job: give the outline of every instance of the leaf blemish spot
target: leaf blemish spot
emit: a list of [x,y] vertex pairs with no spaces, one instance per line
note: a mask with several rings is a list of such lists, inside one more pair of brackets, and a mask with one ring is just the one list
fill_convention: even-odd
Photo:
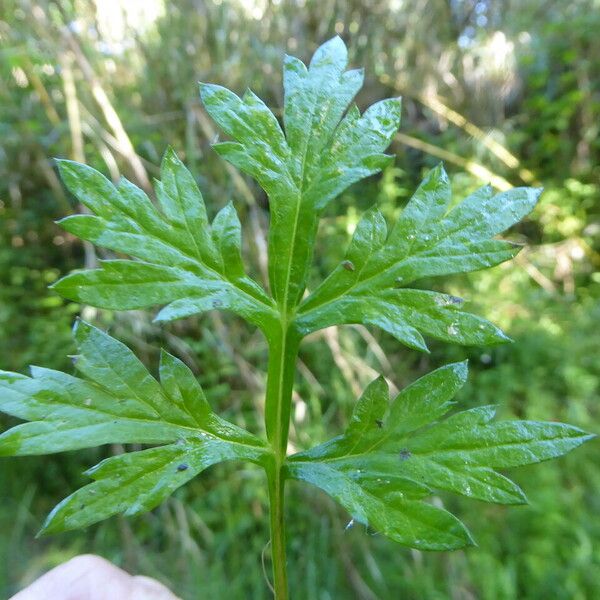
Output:
[[454,336],[458,334],[458,329],[455,323],[453,323],[449,325],[447,329],[448,334]]
[[412,454],[407,448],[403,449],[399,452],[399,457],[401,461],[404,461],[409,459],[412,455]]
[[448,295],[441,295],[435,297],[434,301],[437,306],[448,306],[453,305],[458,306],[460,305],[465,301],[461,298],[456,296]]

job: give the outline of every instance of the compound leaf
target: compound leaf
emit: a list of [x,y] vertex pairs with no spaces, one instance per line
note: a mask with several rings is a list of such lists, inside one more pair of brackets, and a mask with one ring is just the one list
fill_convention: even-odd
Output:
[[74,358],[78,376],[33,366],[30,376],[0,371],[0,411],[25,421],[0,435],[0,456],[45,454],[107,444],[140,444],[153,446],[105,459],[86,473],[93,481],[63,500],[49,515],[41,532],[48,533],[83,527],[119,513],[131,515],[150,510],[199,473],[222,460],[244,459],[264,466],[277,495],[283,492],[278,471],[283,460],[283,477],[305,481],[324,490],[349,511],[352,518],[409,547],[425,550],[450,550],[474,543],[469,532],[457,518],[427,498],[441,490],[492,503],[521,504],[527,500],[519,486],[497,471],[561,456],[593,437],[578,428],[554,422],[494,421],[495,409],[483,406],[450,415],[454,397],[467,378],[466,362],[447,365],[415,381],[390,402],[388,386],[381,376],[365,388],[344,434],[284,460],[297,349],[302,337],[321,328],[353,322],[378,326],[409,346],[427,352],[424,336],[470,345],[495,344],[509,339],[486,319],[461,311],[462,299],[408,286],[424,278],[491,267],[511,258],[519,251],[516,245],[494,238],[532,211],[541,191],[519,187],[495,196],[488,185],[453,206],[449,181],[441,165],[430,172],[391,228],[376,207],[366,212],[358,224],[343,260],[322,284],[303,298],[320,215],[330,202],[352,184],[383,169],[392,159],[384,153],[400,125],[399,99],[379,101],[362,113],[351,103],[364,82],[362,70],[346,70],[349,53],[338,36],[318,48],[308,67],[294,57],[285,57],[283,124],[251,90],[240,97],[222,86],[201,84],[203,106],[230,139],[214,146],[217,153],[259,182],[270,200],[269,257],[270,296],[244,272],[240,218],[230,202],[210,221],[197,183],[172,150],[166,151],[155,187],[156,205],[137,187],[123,178],[116,186],[92,168],[70,161],[57,162],[64,184],[93,213],[70,216],[60,222],[68,232],[117,253],[116,259],[101,261],[98,269],[74,272],[53,285],[65,297],[102,308],[125,310],[164,305],[155,319],[167,321],[218,308],[232,311],[264,330],[270,349],[265,418],[268,443],[214,414],[194,374],[178,359],[163,351],[156,379],[126,346],[81,320],[73,330],[79,353]]
[[201,84],[201,97],[207,111],[224,132],[234,140],[216,144],[214,148],[224,158],[257,180],[269,196],[271,212],[269,235],[269,276],[274,299],[286,309],[294,306],[303,293],[320,214],[327,204],[351,184],[381,170],[390,160],[384,153],[398,127],[400,118],[400,102],[396,99],[386,100],[373,105],[361,115],[356,107],[348,108],[363,82],[362,70],[347,70],[347,49],[340,38],[336,37],[321,46],[316,52],[308,68],[296,58],[286,56],[284,64],[284,131],[272,113],[256,95],[249,91],[241,98],[223,87],[209,84]]
[[[40,533],[44,534],[86,527],[116,514],[123,513],[127,516],[139,514],[155,508],[178,488],[212,465],[223,461],[241,458],[232,445],[213,440],[200,441],[191,439],[173,444],[119,455],[104,460],[86,472],[94,481],[73,493],[58,504],[48,516]],[[257,451],[255,459],[260,455]]]
[[59,160],[59,169],[63,180],[72,193],[95,214],[70,216],[60,221],[62,227],[79,237],[114,251],[132,256],[139,260],[117,260],[101,261],[99,269],[77,271],[61,279],[52,287],[67,298],[99,307],[120,310],[138,309],[163,304],[168,305],[157,315],[157,320],[166,321],[217,308],[231,310],[264,330],[274,318],[273,302],[259,285],[246,275],[241,261],[241,227],[235,210],[230,203],[218,213],[211,226],[208,220],[202,196],[192,176],[170,148],[165,154],[161,167],[161,179],[155,187],[161,210],[154,206],[143,191],[124,179],[116,187],[102,175],[90,167],[70,161]]
[[426,277],[465,272],[492,266],[512,258],[520,249],[512,243],[492,238],[521,219],[533,209],[541,190],[532,188],[517,188],[495,195],[487,185],[450,209],[451,193],[448,179],[441,165],[430,172],[416,192],[389,233],[382,215],[375,209],[369,210],[358,224],[344,260],[331,274],[299,307],[295,325],[303,335],[328,326],[350,323],[359,323],[378,326],[412,348],[428,351],[422,334],[443,340],[468,345],[489,345],[509,340],[498,328],[485,320],[460,310],[461,298],[405,287],[417,280]]
[[181,361],[165,352],[161,356],[160,381],[154,378],[126,346],[83,321],[79,321],[74,331],[79,353],[74,359],[82,378],[51,370],[32,366],[32,377],[0,371],[0,411],[29,422],[13,427],[0,436],[0,456],[42,454],[72,450],[111,443],[165,444],[169,445],[108,459],[90,472],[97,481],[77,492],[58,506],[47,523],[48,531],[82,526],[124,510],[132,513],[151,508],[192,477],[215,462],[237,458],[260,462],[267,451],[264,442],[248,432],[217,416],[211,409],[200,386],[188,368]]
[[503,504],[523,504],[527,499],[519,487],[494,469],[531,464],[563,455],[593,437],[580,429],[559,423],[543,423],[528,421],[493,421],[494,409],[485,407],[459,412],[443,420],[444,415],[453,407],[452,398],[464,383],[467,373],[466,362],[445,366],[421,378],[405,389],[390,404],[387,386],[382,378],[375,380],[365,391],[356,406],[346,433],[325,443],[289,457],[286,468],[289,477],[305,481],[323,489],[347,509],[354,520],[366,524],[401,544],[424,550],[450,550],[470,544],[472,540],[466,528],[450,513],[425,501],[426,497],[439,490],[449,491],[484,501]]

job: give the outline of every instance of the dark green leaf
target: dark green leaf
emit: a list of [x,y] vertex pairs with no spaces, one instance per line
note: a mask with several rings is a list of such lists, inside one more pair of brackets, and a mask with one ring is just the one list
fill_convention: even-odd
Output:
[[322,328],[347,323],[375,324],[412,348],[427,350],[423,335],[462,344],[495,344],[508,339],[497,327],[461,309],[461,298],[406,287],[420,279],[490,267],[513,257],[519,248],[494,238],[525,216],[534,206],[540,190],[514,189],[495,196],[487,186],[453,206],[448,179],[441,166],[431,171],[391,228],[376,208],[367,211],[357,226],[343,261],[315,291],[302,300],[320,215],[327,205],[351,184],[384,168],[392,158],[384,154],[400,123],[400,103],[396,98],[376,103],[362,114],[352,102],[363,82],[362,70],[347,71],[347,49],[339,37],[319,47],[308,67],[295,58],[285,57],[283,127],[263,102],[249,90],[241,98],[221,86],[202,84],[201,95],[205,108],[230,139],[214,146],[217,153],[258,181],[270,198],[269,275],[272,297],[246,275],[241,254],[241,225],[233,205],[228,203],[210,223],[197,182],[170,149],[166,152],[155,188],[157,205],[126,179],[115,186],[92,168],[69,161],[58,162],[65,185],[94,213],[69,217],[61,222],[67,231],[117,253],[117,259],[102,261],[99,269],[76,272],[56,283],[56,289],[68,298],[105,308],[124,310],[164,305],[156,319],[170,320],[217,308],[230,310],[264,330],[270,350],[265,411],[265,428],[270,445],[214,414],[194,375],[181,361],[163,351],[157,380],[126,346],[82,321],[74,331],[80,354],[74,357],[79,377],[33,366],[30,377],[0,371],[0,410],[27,422],[0,435],[0,455],[42,454],[111,443],[163,445],[109,458],[87,472],[94,481],[67,498],[52,512],[43,530],[49,532],[82,527],[118,513],[135,514],[153,508],[198,473],[221,460],[242,459],[261,464],[267,472],[272,500],[283,491],[277,470],[284,462],[284,476],[312,483],[340,502],[355,519],[410,547],[445,551],[473,543],[462,522],[427,498],[438,491],[449,491],[489,502],[517,504],[527,501],[519,487],[494,469],[530,464],[562,455],[592,437],[577,428],[562,424],[521,421],[495,422],[492,407],[475,408],[446,417],[468,372],[464,363],[451,364],[421,378],[390,401],[388,386],[381,376],[364,390],[344,434],[285,460],[295,362],[301,337]]
[[294,306],[303,293],[319,216],[327,204],[351,184],[380,170],[390,160],[384,153],[399,125],[400,105],[398,99],[386,100],[373,105],[362,116],[355,106],[345,113],[363,81],[362,71],[345,71],[347,64],[347,50],[341,39],[337,37],[319,47],[308,68],[298,59],[286,57],[284,69],[284,118],[285,134],[269,109],[250,91],[241,98],[221,86],[205,84],[201,85],[201,96],[208,113],[234,142],[225,142],[215,145],[216,151],[227,160],[256,179],[268,194],[271,206],[271,223],[269,233],[269,269],[271,288],[278,303],[287,309]]
[[86,379],[47,369],[32,367],[32,378],[12,373],[0,372],[0,411],[30,422],[15,427],[0,436],[0,455],[17,455],[50,453],[112,443],[166,443],[188,438],[211,439],[217,438],[229,443],[259,447],[264,445],[258,438],[220,418],[212,412],[199,385],[189,370],[181,361],[163,352],[160,369],[161,383],[154,379],[142,364],[126,346],[83,321],[79,321],[74,329],[79,353],[74,359],[77,368]]
[[241,259],[241,227],[235,210],[231,204],[222,209],[210,227],[202,196],[193,178],[172,150],[167,150],[161,168],[162,181],[156,183],[156,191],[162,212],[156,208],[142,191],[124,179],[116,188],[102,175],[89,167],[69,161],[59,161],[59,168],[66,186],[96,215],[79,215],[68,217],[60,222],[67,231],[96,244],[139,259],[102,261],[100,269],[80,271],[67,276],[56,283],[53,288],[67,298],[100,307],[121,310],[138,309],[167,303],[157,320],[170,320],[213,309],[226,309],[237,313],[264,330],[274,318],[273,302],[257,284],[245,275]]
[[75,359],[76,366],[84,378],[75,377],[61,372],[32,367],[32,378],[13,373],[0,372],[0,410],[28,422],[17,426],[0,435],[0,456],[42,454],[115,443],[171,444],[109,459],[90,471],[98,481],[77,492],[58,506],[46,526],[49,531],[83,526],[121,511],[133,513],[151,508],[200,471],[217,462],[236,458],[259,462],[268,451],[261,440],[244,430],[218,417],[211,409],[200,386],[188,368],[179,360],[164,351],[161,358],[159,383],[126,346],[85,322],[78,322],[74,332],[79,351]]
[[[119,455],[105,460],[86,472],[95,481],[72,494],[55,507],[46,520],[40,533],[51,533],[85,527],[119,513],[130,516],[151,510],[199,473],[212,465],[223,461],[242,458],[234,445],[216,439],[206,440],[191,439],[170,445]],[[255,448],[242,457],[260,459],[260,449]]]
[[500,330],[485,320],[460,310],[461,298],[404,288],[417,279],[490,267],[513,257],[520,248],[507,242],[491,238],[515,223],[533,209],[541,190],[530,188],[518,188],[496,195],[486,186],[450,210],[450,184],[441,165],[430,172],[413,197],[388,235],[383,217],[376,209],[367,212],[357,227],[345,259],[333,272],[299,307],[296,325],[303,335],[325,327],[347,323],[362,323],[380,327],[408,346],[421,350],[428,350],[422,334],[447,341],[468,345],[487,345],[509,340]]
[[401,392],[390,404],[387,386],[381,378],[371,384],[358,402],[349,426],[343,435],[288,459],[287,470],[289,476],[317,485],[341,503],[356,520],[372,527],[402,544],[421,549],[448,550],[470,544],[472,540],[463,525],[447,512],[423,501],[434,490],[446,490],[488,502],[518,504],[526,502],[525,495],[517,485],[492,469],[529,464],[563,455],[592,437],[578,428],[558,423],[541,423],[526,421],[493,422],[494,410],[486,407],[460,412],[444,420],[440,420],[452,407],[452,398],[467,378],[466,362],[445,366],[423,377]]
[[383,485],[374,484],[371,478],[361,478],[361,472],[357,469],[355,475],[325,463],[300,462],[290,462],[288,469],[290,476],[321,488],[348,510],[355,521],[365,524],[400,544],[424,550],[450,550],[466,546],[473,543],[469,533],[462,523],[447,511],[424,502],[411,498],[412,482],[407,483],[397,478],[392,478]]

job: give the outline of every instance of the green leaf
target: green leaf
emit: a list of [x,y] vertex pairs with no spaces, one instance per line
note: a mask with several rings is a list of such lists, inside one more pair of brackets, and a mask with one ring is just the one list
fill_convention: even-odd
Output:
[[517,188],[495,195],[489,187],[482,188],[454,207],[450,209],[451,193],[448,179],[441,165],[430,172],[414,195],[389,233],[382,216],[376,209],[369,210],[358,224],[344,261],[300,304],[295,325],[303,335],[333,325],[356,323],[378,326],[412,348],[428,351],[422,334],[446,341],[467,345],[487,345],[501,343],[509,339],[497,328],[485,320],[460,310],[462,300],[451,296],[406,287],[417,279],[486,268],[510,259],[520,250],[518,246],[492,238],[517,222],[533,209],[541,190],[532,188]]
[[[238,458],[259,463],[269,450],[259,438],[217,416],[211,409],[200,386],[188,368],[181,361],[165,352],[161,356],[160,381],[155,379],[127,347],[89,324],[79,321],[74,330],[79,353],[74,359],[82,378],[47,369],[32,367],[32,377],[0,371],[0,411],[29,422],[14,427],[0,435],[0,456],[43,454],[77,449],[111,443],[165,444],[169,445],[109,459],[91,471],[98,482],[85,487],[59,505],[47,525],[49,531],[82,526],[124,510],[138,512],[152,507],[200,471],[218,461]],[[177,470],[176,465],[187,465]]]
[[219,439],[225,442],[262,448],[264,444],[258,438],[215,415],[210,408],[199,385],[187,367],[179,359],[162,352],[159,383],[127,347],[105,333],[82,321],[78,321],[74,333],[79,352],[74,358],[76,368],[85,378],[79,378],[54,370],[32,367],[32,378],[13,373],[0,372],[0,411],[30,422],[15,427],[0,436],[0,455],[24,455],[65,451],[111,443],[168,443],[183,439]]
[[[223,461],[241,458],[234,445],[214,440],[201,441],[187,440],[174,444],[120,455],[106,459],[86,472],[94,481],[73,493],[56,506],[46,520],[40,533],[46,534],[85,527],[119,513],[129,516],[139,514],[155,508],[178,488],[212,465]],[[255,459],[260,455],[256,452]]]
[[157,315],[157,320],[166,321],[214,309],[231,310],[264,330],[274,318],[273,302],[259,285],[245,275],[241,259],[241,227],[235,210],[230,203],[216,215],[211,227],[208,220],[202,196],[192,176],[170,148],[165,154],[161,167],[161,181],[155,183],[161,211],[156,207],[140,189],[123,179],[117,187],[94,169],[71,161],[59,161],[59,169],[66,186],[95,214],[70,216],[60,221],[61,226],[74,235],[104,247],[139,259],[101,261],[99,269],[74,272],[55,283],[54,289],[67,298],[99,307],[120,310],[140,309],[156,305],[168,305]]
[[348,428],[344,434],[307,451],[296,454],[287,460],[287,476],[311,483],[327,492],[348,510],[354,520],[366,524],[401,544],[425,550],[450,550],[472,543],[470,535],[461,523],[449,513],[425,501],[426,497],[437,490],[449,491],[480,500],[503,504],[523,504],[527,498],[518,486],[493,469],[525,465],[560,456],[594,436],[570,425],[524,421],[493,421],[494,409],[486,407],[467,410],[442,419],[453,406],[452,398],[465,382],[467,373],[466,362],[445,366],[421,378],[405,389],[390,404],[387,385],[380,377],[368,387],[358,402]]
[[371,478],[361,478],[358,470],[355,476],[341,469],[326,463],[299,462],[289,463],[288,471],[290,476],[321,488],[348,510],[354,521],[368,525],[392,540],[404,545],[424,550],[450,550],[474,544],[470,534],[461,522],[448,512],[425,502],[411,498],[411,486],[398,478],[391,478],[382,483],[374,483]]
[[284,65],[284,132],[275,117],[262,101],[249,91],[241,98],[223,87],[207,84],[201,84],[201,97],[207,111],[228,136],[235,140],[217,144],[213,147],[224,158],[257,180],[270,197],[271,223],[269,231],[269,272],[271,288],[275,299],[286,310],[293,307],[302,296],[313,249],[319,215],[327,204],[353,183],[381,170],[390,160],[384,153],[398,127],[400,118],[400,103],[396,98],[374,104],[362,116],[356,107],[348,108],[363,82],[362,70],[347,71],[347,50],[341,39],[336,37],[323,45],[317,50],[308,68],[296,58],[286,57]]

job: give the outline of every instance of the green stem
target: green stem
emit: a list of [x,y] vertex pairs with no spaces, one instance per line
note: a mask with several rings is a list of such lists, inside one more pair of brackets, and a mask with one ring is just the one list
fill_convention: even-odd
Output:
[[285,480],[282,476],[281,466],[275,462],[273,473],[268,473],[269,485],[270,521],[272,565],[273,573],[273,587],[275,596],[275,600],[288,600],[288,589],[286,563],[285,530],[284,513],[284,492]]
[[265,413],[266,433],[273,450],[273,460],[268,463],[267,470],[269,488],[271,543],[275,600],[288,600],[284,516],[284,497],[285,481],[284,466],[287,448],[292,395],[296,362],[300,340],[286,317],[282,317],[279,329],[269,338],[269,358]]

